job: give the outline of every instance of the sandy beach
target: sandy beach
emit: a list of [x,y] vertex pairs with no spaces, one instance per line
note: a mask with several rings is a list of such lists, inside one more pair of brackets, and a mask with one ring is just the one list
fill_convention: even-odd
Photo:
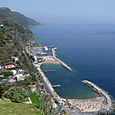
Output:
[[61,64],[51,56],[38,56],[41,57],[43,60],[43,62],[41,63],[46,64]]
[[103,97],[94,97],[96,98],[84,99],[67,99],[68,103],[73,106],[78,108],[82,111],[80,112],[92,112],[99,111],[102,107],[103,109],[105,105],[104,104],[105,98]]

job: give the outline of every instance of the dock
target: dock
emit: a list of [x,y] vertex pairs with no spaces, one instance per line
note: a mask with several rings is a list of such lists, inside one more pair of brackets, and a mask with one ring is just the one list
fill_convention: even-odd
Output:
[[54,88],[61,87],[61,85],[59,84],[57,85],[53,85]]
[[57,59],[56,53],[56,49],[58,48],[52,48],[52,57],[62,65],[67,69],[72,72],[73,72],[73,69],[61,60],[58,58]]
[[44,70],[44,72],[55,72],[55,70]]
[[105,108],[102,108],[108,111],[111,111],[112,107],[112,101],[109,95],[103,90],[93,83],[87,80],[83,80],[82,82],[89,86],[99,94],[103,95],[105,98],[107,102],[107,105],[105,105]]

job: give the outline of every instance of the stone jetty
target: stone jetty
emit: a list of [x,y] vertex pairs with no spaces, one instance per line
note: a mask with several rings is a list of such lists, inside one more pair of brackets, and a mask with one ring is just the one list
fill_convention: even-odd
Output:
[[73,72],[73,69],[61,60],[58,58],[57,59],[56,53],[56,49],[58,48],[52,48],[52,57],[58,62],[62,65],[67,69],[72,72]]
[[99,94],[100,94],[104,97],[105,97],[107,104],[104,105],[106,106],[102,109],[108,110],[106,111],[111,111],[112,107],[112,101],[109,95],[103,90],[93,83],[87,80],[83,80],[83,83],[87,84],[89,86]]

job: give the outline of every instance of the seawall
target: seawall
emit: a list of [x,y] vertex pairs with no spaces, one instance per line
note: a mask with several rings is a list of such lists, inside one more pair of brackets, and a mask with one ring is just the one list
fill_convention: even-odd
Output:
[[55,91],[52,85],[49,81],[45,74],[43,72],[40,67],[41,67],[42,63],[41,64],[37,64],[37,67],[36,65],[38,72],[39,72],[41,77],[42,77],[42,80],[44,84],[46,87],[48,93],[50,93],[50,94],[60,105],[64,103],[62,99]]
[[89,86],[98,93],[104,96],[106,100],[107,103],[103,109],[109,111],[113,110],[112,109],[112,101],[109,95],[103,90],[93,83],[87,80],[83,80],[82,82]]

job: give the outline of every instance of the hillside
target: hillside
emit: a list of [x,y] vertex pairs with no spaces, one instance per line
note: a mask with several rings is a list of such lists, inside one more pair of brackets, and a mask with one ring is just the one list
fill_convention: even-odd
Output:
[[13,11],[12,12],[9,8],[1,7],[0,10],[0,21],[2,17],[4,20],[11,20],[17,24],[22,25],[26,27],[33,25],[40,24],[40,23],[23,15],[23,14]]
[[37,108],[36,110],[35,107],[32,105],[28,105],[23,103],[19,103],[18,105],[18,103],[14,103],[9,100],[3,99],[4,100],[0,100],[0,105],[1,103],[0,108],[0,115],[44,115],[42,112],[38,112],[40,113],[38,114]]
[[[36,75],[38,74],[32,64],[32,60],[31,59],[26,52],[25,46],[26,48],[27,44],[33,43],[34,38],[33,34],[29,28],[29,26],[34,25],[32,24],[37,24],[37,22],[31,19],[26,17],[21,14],[16,12],[12,12],[10,9],[6,8],[0,8],[0,114],[6,115],[11,115],[13,112],[13,115],[17,115],[19,114],[24,115],[28,114],[33,115],[39,114],[37,115],[51,115],[51,107],[48,102],[49,101],[45,93],[41,93],[38,86],[39,85],[36,79]],[[28,102],[30,98],[31,102],[29,106],[23,102]],[[5,101],[4,103],[4,99],[12,100],[10,101]],[[34,87],[34,93],[32,89],[32,88]],[[25,25],[22,24],[24,23]]]

